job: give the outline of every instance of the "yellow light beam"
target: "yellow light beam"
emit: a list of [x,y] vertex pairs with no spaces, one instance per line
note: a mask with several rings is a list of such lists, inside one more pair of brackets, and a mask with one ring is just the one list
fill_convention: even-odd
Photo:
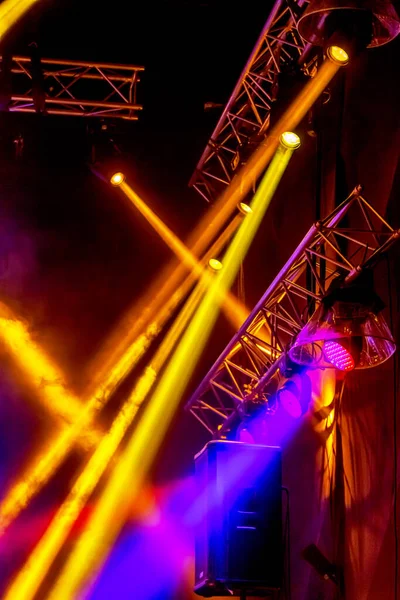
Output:
[[[68,389],[64,375],[61,371],[33,339],[29,332],[29,327],[15,316],[9,308],[0,302],[0,338],[12,357],[28,386],[34,390],[36,398],[49,412],[54,413],[61,418],[62,424],[74,422],[82,409],[81,401]],[[93,444],[100,439],[100,432],[91,432],[89,442]]]
[[267,137],[263,140],[244,166],[239,171],[225,191],[212,206],[190,236],[187,245],[195,255],[199,254],[215,236],[240,202],[244,199],[267,166],[279,145],[281,135],[285,132],[294,131],[300,122],[337,72],[341,67],[327,59],[321,66],[315,76],[307,83],[270,131]]
[[[124,350],[118,360],[114,355],[115,365],[110,360],[102,369],[98,369],[93,374],[93,383],[84,396],[84,406],[76,423],[55,436],[49,442],[32,461],[30,465],[14,485],[9,489],[0,505],[0,533],[6,529],[18,515],[40,491],[60,465],[81,435],[84,430],[88,428],[96,414],[103,408],[119,383],[123,380],[144,353],[150,344],[171,316],[176,308],[189,291],[195,279],[192,275],[189,275],[160,311],[157,319],[147,327],[146,331]],[[202,259],[205,264],[214,253],[218,254],[236,230],[243,219],[238,215],[231,222]],[[165,348],[166,341],[161,347]]]
[[[267,138],[261,142],[258,148],[248,161],[239,171],[225,191],[203,218],[190,236],[186,244],[194,256],[200,256],[221,229],[229,217],[245,198],[268,164],[279,143],[280,135],[286,131],[293,131],[340,68],[339,65],[327,60],[322,65],[315,76],[310,80],[271,130]],[[138,335],[143,322],[151,322],[156,314],[173,293],[187,274],[187,267],[174,261],[161,271],[160,276],[153,281],[145,295],[125,315],[111,336],[106,347],[93,364],[93,371],[101,364],[107,351],[111,357],[114,352],[120,352],[119,343],[124,337],[124,332],[129,328],[132,332],[131,340]]]
[[262,180],[251,204],[253,211],[250,218],[244,220],[229,247],[223,260],[224,268],[215,274],[213,282],[208,288],[198,310],[186,330],[171,360],[168,364],[125,450],[120,457],[82,535],[67,561],[49,596],[49,600],[72,600],[91,573],[97,572],[126,519],[127,513],[127,497],[135,497],[157,453],[191,375],[217,317],[219,306],[232,283],[292,154],[292,150],[280,147]]
[[[151,286],[153,301],[149,301],[148,307],[143,305],[142,311],[134,318],[133,312],[128,314],[107,341],[92,362],[87,371],[88,378],[97,388],[102,382],[107,380],[108,374],[119,370],[118,364],[133,342],[143,335],[150,343],[161,330],[195,282],[197,277],[191,270],[184,279],[173,277],[167,282],[162,283],[158,282],[158,289]],[[203,266],[207,264],[210,258],[219,254],[236,230],[243,219],[242,214],[237,214],[231,221],[212,245],[201,260]],[[240,314],[239,320],[243,320],[248,316],[246,311]],[[168,288],[167,297],[163,291]],[[134,367],[136,360],[130,364]]]
[[[204,266],[200,261],[156,214],[149,207],[131,187],[124,179],[119,185],[120,188],[131,202],[140,212],[152,226],[169,247],[182,262],[187,269],[192,271],[196,278],[200,278],[203,274],[204,270]],[[242,304],[229,292],[227,292],[223,305],[226,315],[235,328],[239,328],[249,313]],[[211,274],[206,271],[204,275],[207,281],[211,284],[212,278]]]
[[[132,423],[140,407],[147,396],[160,370],[169,356],[200,302],[204,287],[199,285],[188,300],[167,334],[150,364],[147,366],[137,384],[115,419],[111,428],[104,437],[70,491],[66,499],[57,512],[52,522],[7,591],[4,600],[33,600],[39,588],[58,553],[65,542],[75,522],[117,450],[128,428]],[[58,600],[62,597],[57,596]]]
[[0,6],[0,41],[5,35],[25,13],[35,4],[36,4],[38,0],[4,0]]

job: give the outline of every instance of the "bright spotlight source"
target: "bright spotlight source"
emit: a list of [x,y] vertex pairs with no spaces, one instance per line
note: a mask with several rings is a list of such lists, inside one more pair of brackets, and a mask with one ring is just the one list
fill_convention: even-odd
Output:
[[116,172],[118,173],[114,173],[110,179],[110,182],[113,184],[111,185],[117,186],[121,185],[125,179],[125,175],[121,172]]
[[213,270],[216,271],[220,271],[222,268],[222,264],[218,259],[212,258],[211,258],[208,263],[209,267]]
[[330,340],[325,342],[323,347],[323,351],[327,360],[340,371],[345,371],[345,372],[353,370],[355,367],[355,362],[352,356],[348,350],[344,346],[339,343],[335,341]]
[[243,202],[241,202],[238,204],[238,208],[241,213],[246,215],[251,213],[253,212],[251,207],[247,204]]
[[330,60],[335,63],[343,66],[349,63],[349,56],[347,52],[342,48],[338,46],[332,45],[327,48],[327,55]]
[[299,136],[293,132],[287,131],[283,133],[282,133],[280,137],[280,141],[283,146],[290,149],[295,149],[299,147],[301,143],[300,140]]

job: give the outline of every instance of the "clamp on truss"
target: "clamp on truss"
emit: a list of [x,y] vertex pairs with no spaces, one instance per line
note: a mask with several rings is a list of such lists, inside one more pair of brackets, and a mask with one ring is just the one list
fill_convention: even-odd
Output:
[[[41,75],[44,97],[44,110],[47,114],[89,117],[108,117],[131,120],[137,120],[139,111],[143,108],[137,101],[137,86],[140,81],[140,73],[145,70],[143,66],[91,62],[71,60],[45,59],[40,60]],[[2,71],[9,70],[11,83],[11,93],[7,108],[11,112],[36,112],[34,87],[35,83],[30,57],[16,56],[11,58],[11,65],[2,57]]]
[[238,167],[244,162],[253,148],[265,135],[269,127],[271,108],[277,94],[278,77],[281,72],[292,66],[298,65],[305,75],[311,77],[316,73],[317,51],[303,40],[297,30],[297,23],[306,6],[304,0],[277,0],[225,108],[189,182],[189,186],[195,188],[207,202],[213,202],[225,189],[230,183]]
[[364,270],[373,266],[400,235],[400,230],[394,230],[361,195],[361,187],[357,187],[348,198],[327,217],[315,223],[270,285],[247,319],[219,357],[190,399],[186,407],[214,437],[223,436],[235,421],[244,419],[250,407],[262,404],[268,411],[268,394],[264,392],[267,385],[278,371],[282,357],[326,295],[331,282],[338,278],[345,283],[353,281]]

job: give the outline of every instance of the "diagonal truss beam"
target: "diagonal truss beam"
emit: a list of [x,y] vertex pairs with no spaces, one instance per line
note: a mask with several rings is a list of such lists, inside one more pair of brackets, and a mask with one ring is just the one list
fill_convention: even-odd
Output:
[[186,407],[215,438],[227,431],[232,420],[243,416],[250,405],[263,404],[267,410],[274,408],[268,404],[268,384],[278,371],[280,359],[287,348],[310,318],[325,296],[332,281],[338,277],[348,283],[356,278],[362,270],[373,265],[400,235],[400,230],[394,230],[360,194],[361,188],[357,187],[347,199],[326,218],[314,224],[278,274],[244,323],[214,364],[188,402]]
[[268,19],[246,64],[223,112],[188,184],[195,189],[209,202],[213,202],[230,183],[238,167],[245,162],[253,147],[266,133],[269,127],[271,107],[276,98],[278,78],[281,71],[297,63],[305,74],[311,76],[316,72],[317,51],[304,42],[297,31],[297,22],[307,4],[302,0],[276,0]]
[[[140,81],[140,75],[144,70],[143,66],[91,62],[72,60],[44,59],[40,60],[44,80],[45,108],[47,114],[72,116],[93,117],[109,117],[130,120],[137,120],[139,111],[143,108],[137,101],[137,88]],[[11,76],[11,97],[8,109],[13,112],[35,112],[33,87],[34,83],[31,68],[31,58],[22,56],[13,56],[11,62],[10,72]],[[5,64],[2,59],[2,69]]]

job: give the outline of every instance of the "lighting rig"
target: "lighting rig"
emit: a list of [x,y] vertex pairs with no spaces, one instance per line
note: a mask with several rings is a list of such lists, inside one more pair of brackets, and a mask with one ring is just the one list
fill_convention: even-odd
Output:
[[[92,62],[76,60],[65,60],[41,58],[39,62],[41,90],[39,91],[43,96],[44,106],[41,112],[54,115],[88,117],[115,118],[127,120],[138,120],[138,113],[143,109],[142,105],[137,103],[137,90],[141,74],[144,70],[144,66]],[[1,60],[2,79],[8,81],[8,97],[4,108],[12,112],[37,113],[37,102],[35,86],[35,72],[33,68],[32,57],[20,56],[9,57],[3,56]]]
[[[279,398],[292,397],[286,406],[298,416],[307,408],[301,400],[301,386],[295,384],[304,369],[333,368],[344,371],[375,366],[392,355],[396,347],[382,316],[382,304],[373,291],[371,268],[399,235],[362,196],[360,186],[326,218],[315,223],[206,376],[187,404],[187,408],[216,439],[232,435],[237,425],[260,407],[274,414]],[[324,56],[342,66],[366,48],[375,47],[388,43],[400,33],[400,21],[392,4],[366,0],[338,3],[331,0],[318,0],[291,2],[277,0],[208,143],[189,183],[208,201],[212,201],[233,184],[239,168],[251,158],[255,146],[262,147],[275,130],[270,131],[271,116],[283,73],[297,73],[311,80],[319,70]]]
[[400,231],[392,228],[374,209],[361,194],[359,185],[328,217],[315,223],[272,282],[249,316],[211,368],[186,405],[187,410],[204,426],[215,439],[235,438],[235,432],[239,424],[252,416],[260,407],[273,416],[283,392],[290,392],[292,413],[298,417],[308,408],[296,391],[296,376],[304,369],[330,368],[345,371],[374,367],[389,358],[395,350],[395,343],[382,315],[383,304],[373,291],[371,283],[372,268],[400,235]]
[[276,0],[251,54],[204,150],[189,183],[208,202],[213,202],[226,190],[242,164],[246,162],[257,146],[269,133],[272,113],[280,92],[281,76],[288,73],[296,73],[306,79],[312,79],[322,63],[324,53],[333,61],[343,65],[356,53],[366,47],[375,47],[388,43],[397,36],[400,30],[400,22],[392,5],[388,2],[377,2],[373,0],[350,0],[338,3],[333,0],[313,0],[308,3],[301,0]]

